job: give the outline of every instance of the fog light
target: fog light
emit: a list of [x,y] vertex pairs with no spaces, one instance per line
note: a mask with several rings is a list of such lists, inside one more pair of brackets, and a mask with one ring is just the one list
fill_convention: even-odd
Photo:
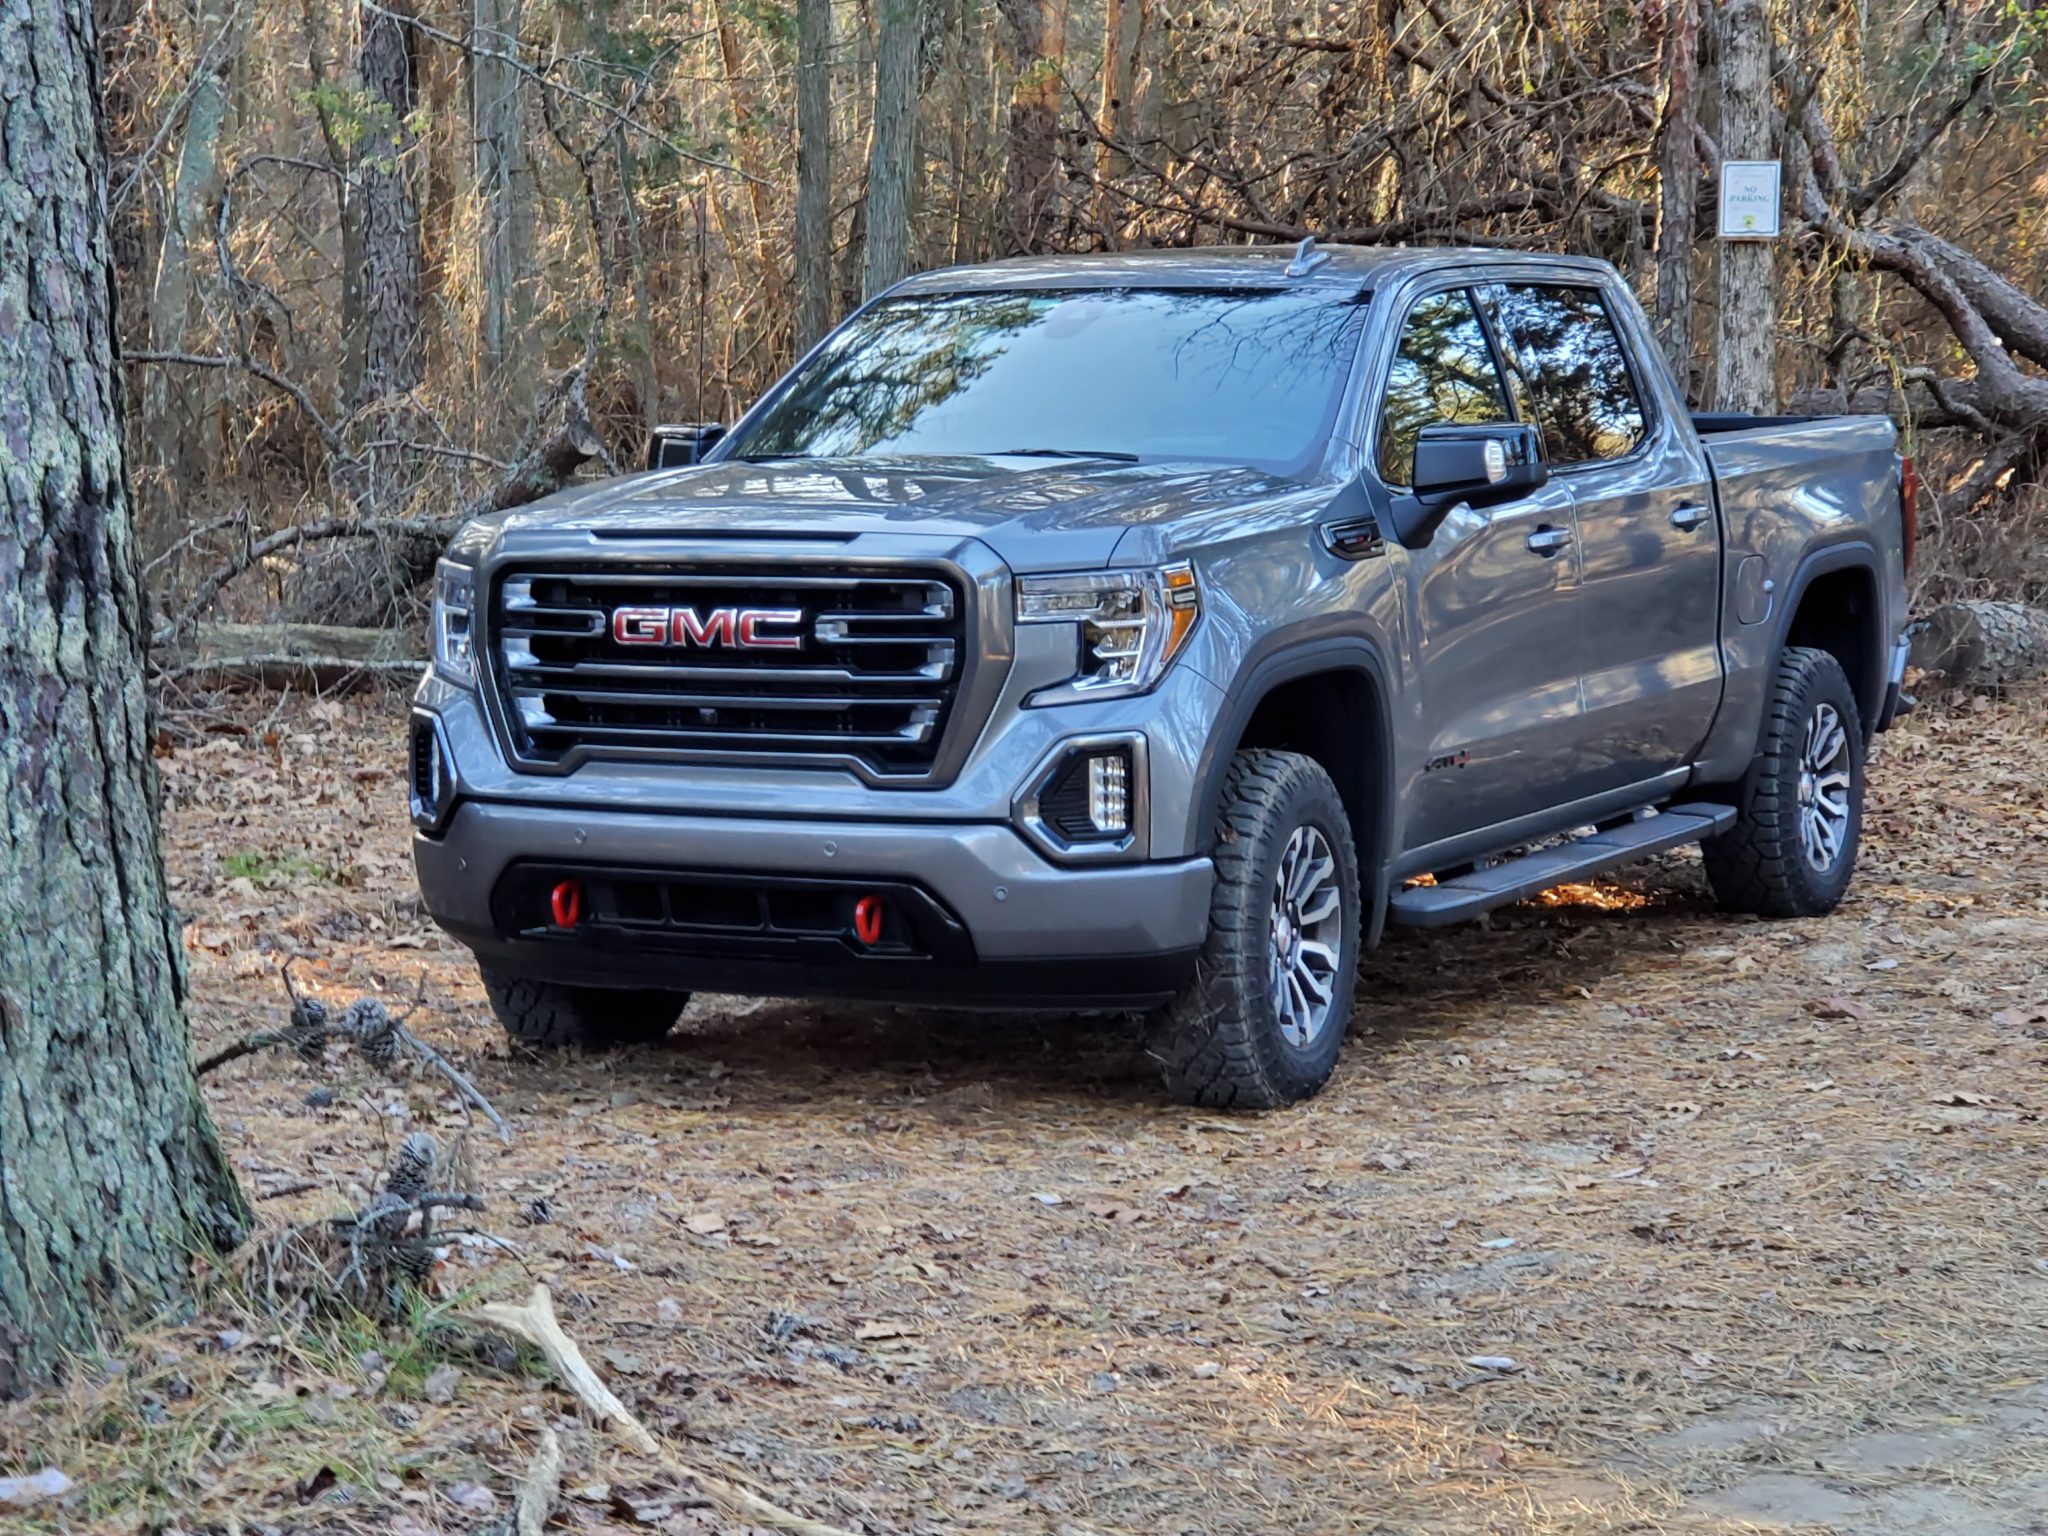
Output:
[[1088,816],[1096,831],[1106,835],[1123,835],[1129,827],[1129,775],[1128,760],[1122,752],[1091,756],[1088,760]]

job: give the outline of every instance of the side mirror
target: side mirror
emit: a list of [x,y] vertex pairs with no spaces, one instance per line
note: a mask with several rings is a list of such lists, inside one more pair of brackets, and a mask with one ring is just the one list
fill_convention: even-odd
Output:
[[1523,496],[1545,484],[1548,476],[1537,428],[1531,424],[1491,423],[1475,425],[1437,424],[1422,428],[1415,446],[1411,474],[1412,495],[1395,497],[1389,511],[1400,542],[1412,550],[1424,548],[1449,512],[1460,502],[1480,506]]
[[1527,423],[1490,423],[1478,425],[1437,424],[1422,428],[1415,447],[1411,483],[1415,497],[1427,508],[1449,507],[1461,501],[1479,505],[1514,499],[1540,488],[1548,478],[1537,427]]
[[650,470],[687,466],[699,463],[713,446],[725,436],[726,426],[718,423],[688,423],[656,426],[650,435],[645,466]]

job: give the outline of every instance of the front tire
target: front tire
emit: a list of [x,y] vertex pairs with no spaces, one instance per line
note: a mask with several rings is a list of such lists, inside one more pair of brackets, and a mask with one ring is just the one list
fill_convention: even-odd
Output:
[[1328,1080],[1342,1045],[1353,995],[1360,928],[1360,886],[1352,829],[1337,789],[1319,763],[1300,754],[1257,749],[1236,754],[1226,776],[1217,824],[1216,875],[1208,934],[1192,984],[1152,1019],[1152,1049],[1172,1098],[1185,1105],[1268,1110],[1312,1096]]
[[579,987],[534,980],[480,965],[479,972],[490,1006],[511,1042],[537,1050],[578,1048],[594,1050],[657,1042],[671,1031],[689,1000],[688,993]]
[[1742,787],[1736,823],[1728,832],[1703,841],[1704,864],[1710,884],[1723,910],[1775,918],[1818,916],[1831,912],[1842,899],[1852,875],[1859,843],[1864,784],[1865,740],[1856,696],[1838,660],[1830,652],[1795,646],[1782,656],[1767,707],[1758,757]]

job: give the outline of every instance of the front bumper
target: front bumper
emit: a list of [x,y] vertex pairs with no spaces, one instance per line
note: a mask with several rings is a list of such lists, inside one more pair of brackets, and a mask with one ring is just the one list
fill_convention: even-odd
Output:
[[[540,979],[586,985],[649,986],[781,996],[840,996],[902,1001],[928,999],[1001,1006],[1147,1006],[1171,996],[1187,978],[1206,933],[1214,869],[1206,857],[1086,868],[1051,864],[1009,824],[878,822],[640,813],[471,801],[456,804],[441,834],[415,836],[415,858],[423,900],[430,915],[484,961]],[[678,945],[673,937],[615,931],[508,929],[492,900],[513,867],[609,868],[916,886],[964,929],[965,948],[942,959],[866,953],[845,944],[812,944],[783,954],[750,954],[744,945]]]

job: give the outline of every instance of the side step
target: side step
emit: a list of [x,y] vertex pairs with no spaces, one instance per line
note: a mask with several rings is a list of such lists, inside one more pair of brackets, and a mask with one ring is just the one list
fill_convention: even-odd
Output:
[[1552,886],[1587,877],[1611,867],[1723,832],[1736,819],[1735,807],[1711,803],[1680,805],[1559,845],[1549,847],[1433,885],[1407,887],[1392,893],[1388,915],[1391,922],[1420,927],[1439,927],[1476,918],[1488,910],[1529,897]]

